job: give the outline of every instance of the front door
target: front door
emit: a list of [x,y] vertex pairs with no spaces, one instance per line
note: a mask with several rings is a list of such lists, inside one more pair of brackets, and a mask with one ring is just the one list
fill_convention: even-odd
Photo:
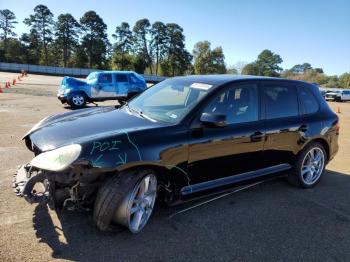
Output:
[[96,86],[92,88],[92,97],[95,98],[111,98],[116,96],[115,91],[115,87],[113,83],[113,81],[112,74],[108,73],[101,73],[98,78],[98,82]]
[[[227,126],[222,128],[205,127],[202,123],[198,129],[197,124],[199,123],[195,121],[190,135],[189,152],[189,158],[188,162],[191,181],[191,185],[216,180],[219,178],[226,178],[252,171],[259,170],[262,166],[264,137],[263,128],[263,122],[259,120],[259,108],[258,83],[253,83],[235,84],[226,88],[209,102],[201,113],[222,114],[226,114]],[[195,190],[195,185],[191,188],[186,188],[184,194]]]

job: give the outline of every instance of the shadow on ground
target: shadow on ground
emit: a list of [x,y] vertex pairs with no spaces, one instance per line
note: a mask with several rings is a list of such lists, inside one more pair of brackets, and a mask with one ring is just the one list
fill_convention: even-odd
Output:
[[189,204],[173,207],[158,207],[149,224],[140,234],[134,235],[123,229],[116,233],[102,233],[94,228],[91,213],[77,213],[61,212],[57,214],[60,223],[53,222],[46,205],[38,205],[33,216],[33,223],[37,238],[52,248],[52,257],[78,261],[87,261],[106,260],[121,261],[130,260],[155,261],[222,260],[341,260],[350,257],[350,175],[327,171],[319,185],[313,189],[304,190],[290,186],[280,179],[265,183],[192,210],[169,219],[169,215],[188,206]]

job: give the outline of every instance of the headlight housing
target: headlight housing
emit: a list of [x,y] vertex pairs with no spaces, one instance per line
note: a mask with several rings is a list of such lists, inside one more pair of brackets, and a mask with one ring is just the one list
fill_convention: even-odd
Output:
[[61,171],[67,168],[71,164],[79,157],[81,150],[81,146],[78,144],[74,144],[66,146],[54,150],[42,153],[35,157],[29,164],[33,166],[42,169],[52,171]]
[[64,90],[64,94],[67,94],[72,90],[69,88],[65,89]]

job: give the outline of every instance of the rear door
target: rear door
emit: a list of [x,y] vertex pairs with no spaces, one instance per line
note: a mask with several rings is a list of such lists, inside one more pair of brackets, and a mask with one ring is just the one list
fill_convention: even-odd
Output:
[[263,106],[265,109],[265,116],[264,127],[266,134],[266,141],[264,145],[264,163],[265,167],[291,164],[299,150],[303,132],[307,130],[307,126],[303,125],[299,116],[299,105],[296,86],[286,82],[264,82],[262,85],[262,90]]
[[120,97],[124,97],[128,95],[129,85],[128,75],[124,73],[117,73],[116,75],[115,73],[116,83],[115,81],[116,92],[116,96]]

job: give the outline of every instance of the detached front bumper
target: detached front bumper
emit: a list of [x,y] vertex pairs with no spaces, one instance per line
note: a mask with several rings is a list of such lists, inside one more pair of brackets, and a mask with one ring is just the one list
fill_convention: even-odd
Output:
[[[49,195],[47,178],[45,172],[32,170],[32,167],[27,165],[22,165],[18,170],[14,176],[12,186],[17,196],[23,197],[30,203],[36,203],[40,202],[47,201]],[[42,190],[38,191],[37,188],[40,184]]]

